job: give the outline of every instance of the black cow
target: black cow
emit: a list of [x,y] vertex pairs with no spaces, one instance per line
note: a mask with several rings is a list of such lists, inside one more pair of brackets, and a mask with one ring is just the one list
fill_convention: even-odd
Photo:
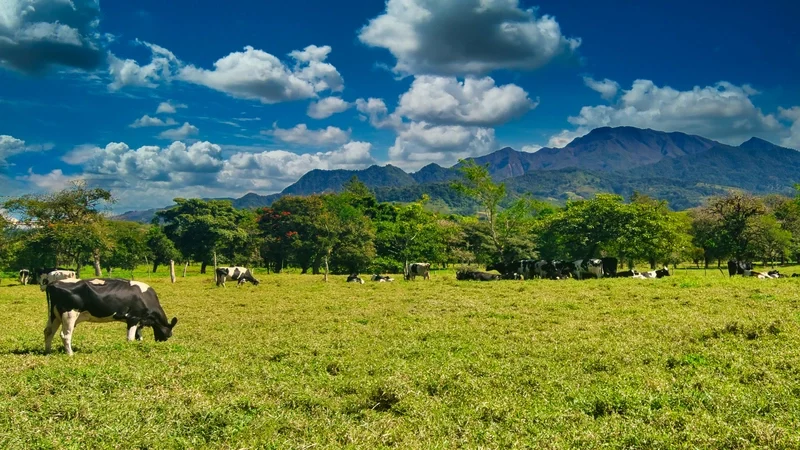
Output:
[[456,279],[459,280],[487,281],[495,281],[501,279],[501,275],[478,271],[468,270],[460,270],[456,272]]
[[732,277],[735,275],[743,275],[747,276],[746,272],[749,272],[753,270],[753,264],[750,262],[732,260],[728,260],[728,268],[729,276]]
[[390,282],[394,281],[394,279],[387,275],[385,276],[377,274],[373,274],[371,280],[375,282]]
[[795,278],[800,277],[800,274],[796,273],[795,273],[790,276],[793,278]]
[[26,269],[23,269],[19,271],[19,281],[21,285],[27,285],[30,278],[30,271]]
[[242,267],[218,267],[216,270],[216,285],[225,287],[225,281],[230,280],[237,281],[237,288],[248,281],[257,286],[259,282],[253,275],[249,269]]
[[64,347],[68,355],[73,355],[71,344],[74,327],[83,321],[98,322],[120,321],[126,323],[128,331],[127,336],[128,341],[142,340],[140,327],[153,327],[155,341],[165,341],[172,336],[172,330],[177,322],[177,318],[168,321],[155,292],[149,285],[141,282],[107,278],[80,280],[74,278],[55,281],[47,285],[46,290],[48,306],[48,320],[44,333],[46,354],[51,351],[52,340],[59,327],[64,326],[61,335]]
[[414,280],[417,276],[421,276],[425,279],[430,279],[429,271],[430,269],[430,263],[413,263],[408,266],[407,271],[405,275],[405,280]]
[[348,283],[355,283],[364,284],[364,280],[359,277],[358,274],[354,273],[350,275],[349,275],[346,281]]
[[601,258],[603,270],[603,275],[609,277],[615,277],[617,272],[618,266],[618,259],[614,257],[605,257]]

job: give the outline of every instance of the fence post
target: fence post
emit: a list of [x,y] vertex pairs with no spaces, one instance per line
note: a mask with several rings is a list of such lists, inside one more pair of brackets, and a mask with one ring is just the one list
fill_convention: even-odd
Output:
[[174,260],[170,260],[169,266],[170,268],[170,278],[172,283],[174,284],[176,281],[175,269],[175,265]]

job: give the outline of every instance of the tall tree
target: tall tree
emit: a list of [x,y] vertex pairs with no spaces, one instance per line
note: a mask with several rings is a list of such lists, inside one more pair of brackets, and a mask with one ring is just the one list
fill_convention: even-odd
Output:
[[109,274],[114,268],[118,268],[131,271],[131,278],[133,278],[133,271],[138,264],[144,262],[147,254],[146,235],[146,227],[138,223],[125,221],[109,220],[106,224],[107,230],[108,244],[103,254],[103,266]]
[[497,220],[501,202],[506,196],[506,188],[505,183],[495,183],[492,179],[487,167],[478,165],[472,160],[460,160],[459,172],[464,176],[461,180],[452,183],[452,188],[458,192],[477,201],[487,221],[490,238],[498,257],[502,255],[503,249],[497,226]]
[[145,244],[149,251],[149,255],[153,264],[152,270],[155,274],[159,265],[169,264],[170,261],[181,261],[182,257],[172,241],[167,236],[159,225],[152,225],[148,230],[145,240]]

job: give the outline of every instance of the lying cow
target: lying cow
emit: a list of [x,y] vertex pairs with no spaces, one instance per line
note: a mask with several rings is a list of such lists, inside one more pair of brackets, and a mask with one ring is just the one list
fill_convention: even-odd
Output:
[[358,274],[352,273],[354,274],[349,275],[346,281],[348,283],[354,283],[365,284],[364,280],[359,277]]
[[793,278],[795,278],[800,277],[800,274],[796,273],[795,273],[790,276]]
[[753,270],[753,263],[744,261],[728,260],[728,268],[729,276],[732,277],[737,274],[739,275],[748,276],[750,275],[745,273]]
[[387,275],[385,276],[377,274],[373,274],[371,280],[375,282],[392,282],[395,280],[394,279]]
[[30,271],[26,269],[23,269],[19,271],[19,281],[21,285],[27,285],[30,279]]
[[617,272],[616,277],[619,278],[632,278],[641,275],[637,270],[633,269],[630,270]]
[[76,272],[72,270],[66,269],[56,269],[51,271],[43,273],[38,277],[41,291],[45,291],[47,286],[52,283],[56,281],[67,279],[77,279]]
[[229,280],[233,281],[237,281],[237,288],[248,281],[257,286],[259,282],[248,268],[238,267],[218,267],[215,272],[216,276],[216,285],[219,286],[225,287],[225,282]]
[[659,279],[665,277],[670,276],[670,272],[668,267],[665,266],[661,269],[660,269],[653,271],[643,272],[641,275],[645,278],[655,278]]
[[460,270],[456,272],[456,279],[459,280],[487,281],[495,281],[501,279],[501,275],[478,271],[466,270]]
[[95,322],[121,321],[127,324],[127,341],[142,340],[140,327],[153,327],[155,341],[165,341],[172,336],[172,330],[177,322],[177,318],[168,321],[155,292],[150,286],[144,283],[119,279],[99,279],[81,280],[71,278],[56,281],[47,285],[48,319],[44,333],[46,354],[51,351],[52,340],[59,327],[63,326],[61,337],[66,353],[72,357],[73,351],[71,346],[72,334],[76,325],[84,321]]
[[413,263],[408,266],[407,271],[405,275],[406,280],[414,280],[417,276],[421,276],[425,279],[430,279],[429,270],[430,272],[430,263]]

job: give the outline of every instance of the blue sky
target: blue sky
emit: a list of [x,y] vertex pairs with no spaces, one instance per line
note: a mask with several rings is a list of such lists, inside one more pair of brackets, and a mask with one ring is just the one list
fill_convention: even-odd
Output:
[[112,190],[118,199],[117,210],[164,206],[175,196],[238,196],[250,191],[264,194],[279,191],[310,169],[358,168],[389,163],[412,171],[432,162],[447,166],[461,158],[483,154],[507,146],[531,152],[543,146],[561,146],[597,127],[627,125],[697,134],[735,145],[755,135],[788,147],[800,149],[800,36],[796,26],[800,5],[784,1],[632,2],[479,0],[297,1],[184,1],[6,0],[0,6],[0,196],[54,190],[79,177]]

